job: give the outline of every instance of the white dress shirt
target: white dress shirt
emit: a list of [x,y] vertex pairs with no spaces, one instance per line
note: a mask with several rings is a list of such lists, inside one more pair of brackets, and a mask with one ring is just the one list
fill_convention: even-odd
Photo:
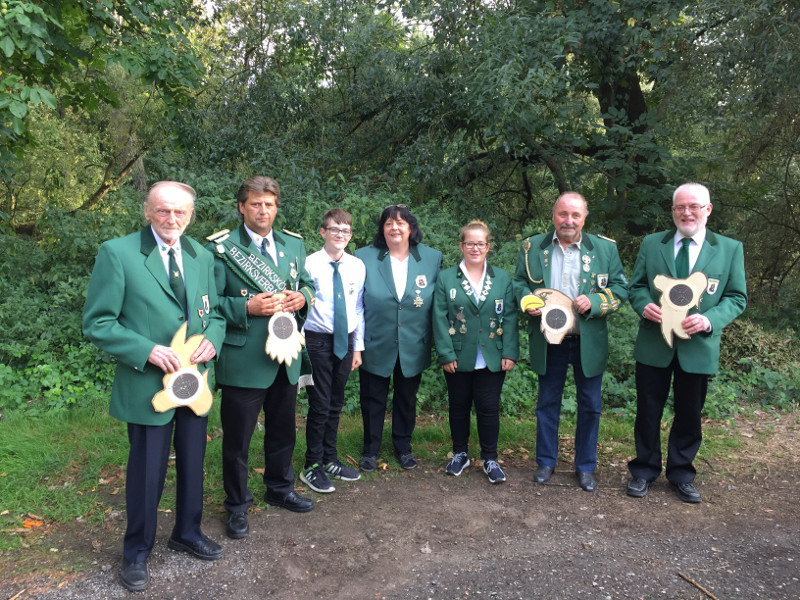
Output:
[[[690,244],[688,249],[689,255],[689,273],[691,273],[693,269],[703,245],[706,235],[706,229],[704,228],[691,237],[692,242]],[[682,246],[682,241],[684,237],[677,229],[674,238],[674,258],[676,258]]]
[[[332,334],[334,314],[333,272],[332,259],[324,248],[306,257],[305,269],[314,281],[316,292],[314,306],[309,310],[304,330]],[[343,253],[340,259],[338,268],[344,289],[349,333],[354,333],[354,351],[364,351],[364,321],[363,293],[366,274],[364,263],[359,259],[348,253]]]
[[[473,297],[480,306],[482,292],[486,275],[487,268],[486,267],[487,263],[484,260],[483,270],[480,278],[477,282],[473,282],[470,278],[466,268],[465,260],[462,259],[459,267],[468,283],[469,283],[473,293]],[[477,349],[476,362],[474,366],[475,370],[487,367],[479,343]]]
[[267,239],[267,252],[273,261],[273,265],[277,266],[278,264],[275,242],[272,228],[266,236],[262,236],[252,230],[245,224],[244,226],[248,234],[260,251],[262,243],[262,240]]
[[176,262],[181,273],[181,277],[185,280],[183,273],[182,253],[181,250],[180,237],[173,246],[168,246],[151,226],[152,231],[161,256],[162,261],[169,280],[171,277],[169,270],[169,250],[174,248]]

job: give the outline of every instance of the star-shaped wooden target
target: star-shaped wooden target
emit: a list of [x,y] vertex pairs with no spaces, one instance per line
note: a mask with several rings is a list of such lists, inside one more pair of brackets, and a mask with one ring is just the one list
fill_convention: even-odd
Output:
[[691,336],[685,332],[681,324],[692,307],[699,307],[701,297],[707,286],[707,277],[702,271],[696,271],[685,279],[677,279],[664,275],[657,275],[653,281],[655,288],[662,292],[659,300],[662,313],[661,326],[661,332],[668,346],[672,349],[674,341],[673,335],[683,339],[689,339]]
[[[265,346],[265,351],[273,360],[291,366],[292,362],[298,358],[306,339],[300,332],[294,315],[287,312],[281,311],[272,315],[268,324],[268,335]],[[278,297],[283,297],[283,294],[274,294]]]
[[186,339],[188,324],[184,323],[177,331],[173,337],[170,346],[176,353],[180,359],[182,367],[174,373],[166,373],[163,378],[164,389],[153,396],[152,403],[155,412],[164,412],[171,409],[183,406],[188,407],[199,416],[206,414],[211,408],[213,397],[208,384],[208,370],[200,374],[197,364],[191,364],[190,359],[204,339],[204,335],[195,335]]
[[545,305],[540,308],[542,314],[540,328],[548,342],[552,344],[560,344],[565,336],[574,327],[575,317],[573,307],[573,301],[561,291],[547,288],[539,288],[532,293],[541,299]]

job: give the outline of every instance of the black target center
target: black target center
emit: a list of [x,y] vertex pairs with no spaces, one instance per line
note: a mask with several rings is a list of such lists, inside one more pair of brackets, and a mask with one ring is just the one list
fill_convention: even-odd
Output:
[[192,397],[197,391],[199,387],[198,379],[187,373],[183,373],[175,377],[173,381],[172,388],[173,393],[178,399],[185,400]]
[[682,307],[690,305],[692,302],[693,294],[692,290],[688,285],[682,284],[677,284],[670,290],[669,295],[670,300],[675,306]]
[[548,327],[552,329],[557,330],[565,326],[567,322],[567,315],[563,309],[555,309],[548,312],[546,316],[546,323]]
[[273,332],[279,339],[284,340],[288,339],[292,334],[294,329],[293,327],[292,320],[288,317],[282,316],[277,318],[273,324]]

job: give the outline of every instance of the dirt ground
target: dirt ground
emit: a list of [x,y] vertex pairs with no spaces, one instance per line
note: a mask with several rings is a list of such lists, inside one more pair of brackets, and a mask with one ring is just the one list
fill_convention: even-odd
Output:
[[[548,485],[533,484],[533,460],[507,464],[508,482],[492,487],[479,468],[471,467],[458,479],[443,474],[443,465],[423,464],[414,472],[401,472],[391,460],[389,470],[352,483],[336,482],[337,492],[327,495],[302,492],[319,500],[313,512],[301,515],[270,507],[250,513],[251,536],[233,541],[224,536],[223,515],[217,507],[208,507],[203,529],[224,546],[224,558],[210,564],[170,550],[165,545],[172,525],[170,513],[162,515],[156,546],[150,560],[151,586],[134,597],[145,599],[235,598],[240,599],[473,599],[589,598],[606,599],[800,599],[800,427],[796,416],[764,415],[760,421],[739,424],[743,447],[717,464],[699,463],[698,488],[703,495],[702,505],[680,503],[662,476],[645,499],[629,499],[623,492],[628,475],[623,461],[610,461],[598,470],[599,491],[587,494],[578,487],[568,464],[560,464]],[[48,564],[30,565],[22,553],[7,553],[2,559],[0,599],[124,598],[130,595],[117,582],[125,514],[112,514],[101,529],[82,526],[51,534],[55,551]]]

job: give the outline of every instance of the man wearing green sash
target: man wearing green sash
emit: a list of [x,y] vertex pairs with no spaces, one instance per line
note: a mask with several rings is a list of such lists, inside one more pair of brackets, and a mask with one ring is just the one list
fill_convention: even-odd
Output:
[[237,194],[237,205],[243,224],[226,238],[217,235],[209,246],[216,255],[215,276],[220,296],[221,311],[227,321],[227,330],[216,373],[217,384],[222,390],[221,417],[223,432],[223,480],[226,493],[225,507],[229,513],[226,524],[226,535],[235,539],[246,537],[250,532],[246,514],[253,502],[253,495],[247,486],[249,446],[260,412],[264,411],[265,499],[267,503],[297,512],[307,512],[313,508],[314,502],[295,494],[292,458],[295,442],[295,407],[301,360],[280,360],[268,356],[265,349],[269,332],[277,328],[273,318],[300,328],[286,313],[294,314],[304,320],[314,297],[314,284],[305,269],[306,250],[296,233],[274,231],[273,226],[281,199],[278,183],[270,177],[256,176],[244,181]]

